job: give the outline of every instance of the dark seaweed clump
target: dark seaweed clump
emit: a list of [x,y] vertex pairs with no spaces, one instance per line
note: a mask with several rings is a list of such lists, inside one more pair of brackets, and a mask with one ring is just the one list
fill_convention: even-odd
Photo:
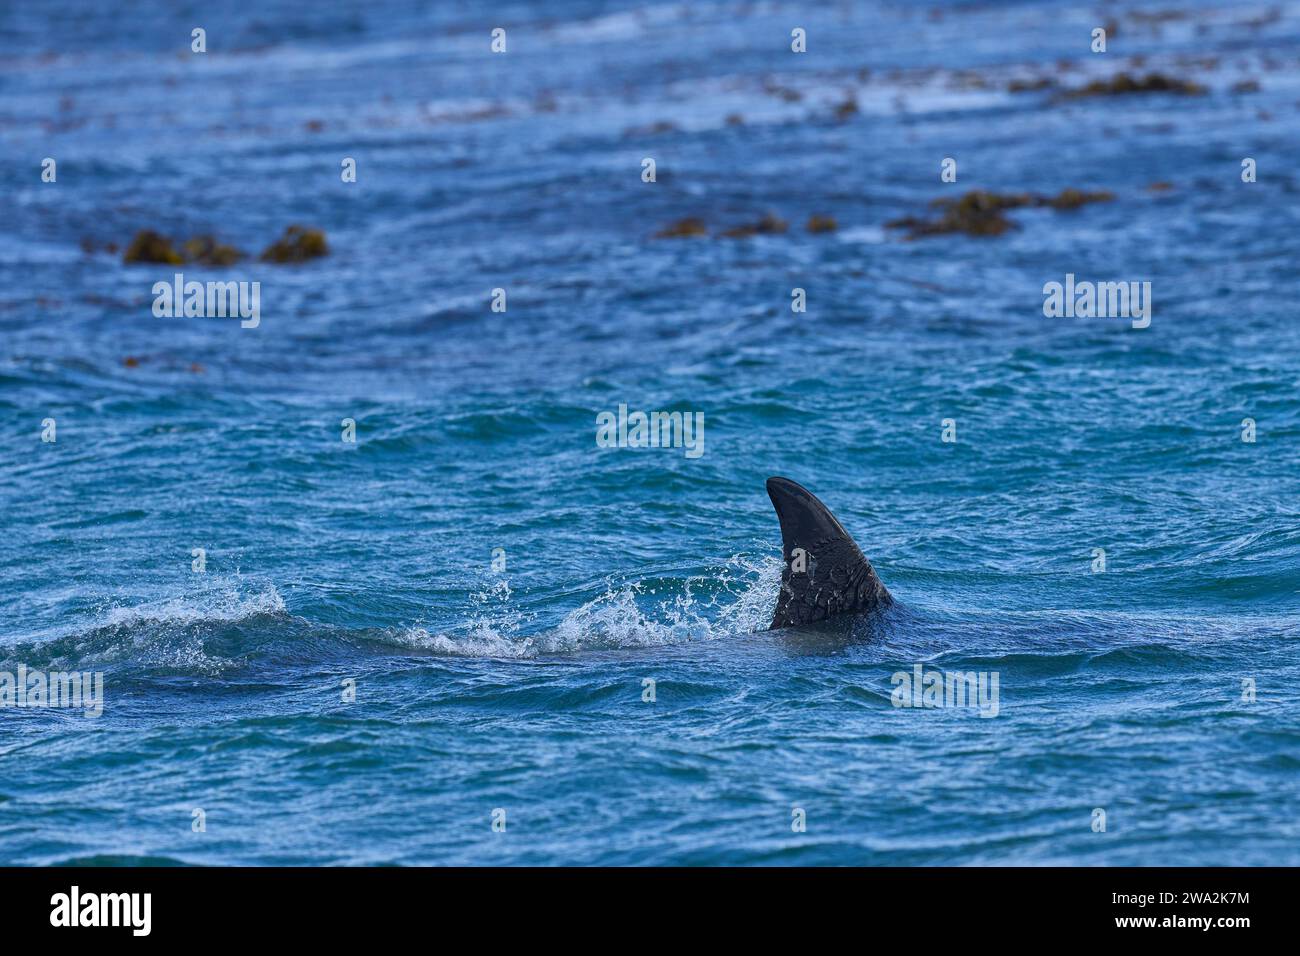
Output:
[[707,235],[707,227],[703,220],[693,217],[687,217],[672,223],[655,233],[655,238],[674,238],[699,237]]
[[124,252],[123,263],[160,263],[178,265],[186,261],[175,248],[171,239],[152,230],[139,230]]
[[[763,235],[779,235],[788,232],[790,223],[769,211],[756,221],[733,226],[714,234],[724,238],[746,238]],[[652,238],[676,238],[703,237],[709,234],[705,221],[697,217],[687,217],[669,224],[654,234]],[[836,219],[829,215],[813,214],[808,219],[805,227],[808,232],[814,234],[834,232],[838,227]]]
[[728,238],[743,238],[758,235],[767,235],[783,233],[787,231],[788,223],[773,213],[768,212],[756,222],[749,224],[744,224],[725,230],[721,235]]
[[287,227],[282,237],[262,252],[260,259],[267,262],[282,263],[299,263],[330,254],[324,232],[318,229],[292,225]]
[[1062,95],[1067,98],[1081,98],[1101,96],[1118,96],[1134,94],[1166,93],[1180,95],[1200,95],[1206,92],[1206,88],[1194,82],[1173,77],[1158,73],[1149,73],[1144,78],[1122,72],[1110,78],[1095,80],[1082,87],[1065,91]]
[[211,235],[199,235],[188,240],[183,244],[184,255],[188,261],[204,265],[221,266],[230,266],[244,258],[244,253],[231,245],[220,243]]
[[859,113],[859,107],[857,101],[852,95],[848,95],[846,98],[835,106],[833,112],[836,119],[840,121],[844,121],[849,119]]
[[[187,239],[179,248],[172,239],[153,230],[144,229],[137,232],[123,255],[123,263],[155,263],[178,265],[189,263],[208,266],[230,266],[246,258],[246,254],[237,248],[220,242],[211,235],[204,234]],[[292,225],[287,227],[282,237],[266,249],[260,257],[262,261],[280,263],[298,263],[329,254],[323,230]]]
[[959,233],[974,236],[998,236],[1017,226],[1005,214],[1008,210],[1030,207],[1046,207],[1061,211],[1071,211],[1089,203],[1111,201],[1115,195],[1107,191],[1086,191],[1068,188],[1055,196],[1046,196],[1030,193],[1000,194],[982,190],[973,190],[956,199],[937,199],[930,204],[940,212],[937,218],[903,217],[886,223],[887,228],[903,228],[909,230],[908,238]]
[[1056,197],[1038,197],[1035,205],[1046,206],[1061,211],[1066,211],[1076,209],[1086,204],[1097,202],[1108,202],[1114,200],[1114,194],[1108,190],[1090,191],[1084,191],[1073,188],[1065,188]]
[[1056,88],[1058,84],[1052,77],[1038,77],[1031,79],[1016,79],[1009,82],[1007,88],[1010,93],[1035,92]]

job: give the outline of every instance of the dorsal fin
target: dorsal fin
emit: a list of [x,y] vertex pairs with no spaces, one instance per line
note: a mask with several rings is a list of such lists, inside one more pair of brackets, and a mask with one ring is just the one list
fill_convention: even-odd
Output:
[[784,560],[780,593],[771,627],[776,628],[804,625],[842,614],[870,612],[892,604],[891,596],[858,546],[820,500],[794,481],[780,477],[768,478],[766,486],[780,522]]

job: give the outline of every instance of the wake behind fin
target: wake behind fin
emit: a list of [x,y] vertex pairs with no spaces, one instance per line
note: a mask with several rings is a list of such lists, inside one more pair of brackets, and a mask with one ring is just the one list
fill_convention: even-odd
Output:
[[787,478],[771,477],[765,484],[780,522],[784,560],[780,591],[771,628],[801,626],[844,614],[864,614],[889,606],[893,599],[858,546],[821,501],[800,485]]

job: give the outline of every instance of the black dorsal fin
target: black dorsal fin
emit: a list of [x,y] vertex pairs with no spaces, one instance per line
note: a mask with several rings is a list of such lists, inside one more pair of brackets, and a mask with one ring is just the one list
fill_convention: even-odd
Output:
[[784,558],[781,587],[771,628],[800,626],[843,614],[863,614],[888,606],[893,599],[855,542],[820,500],[794,481],[780,477],[768,478],[766,486],[780,523]]

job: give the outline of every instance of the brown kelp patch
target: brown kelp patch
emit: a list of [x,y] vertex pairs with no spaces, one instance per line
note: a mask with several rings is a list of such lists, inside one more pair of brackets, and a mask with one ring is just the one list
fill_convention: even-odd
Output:
[[153,230],[144,229],[138,231],[126,249],[123,258],[123,263],[158,263],[178,265],[186,261],[175,247],[171,239]]
[[786,232],[788,228],[788,222],[773,213],[767,212],[760,219],[753,223],[742,224],[723,231],[721,235],[727,238],[745,238],[757,235],[767,235],[780,234]]
[[[713,233],[714,238],[736,239],[786,234],[789,230],[789,222],[770,210],[753,222],[747,222],[721,229]],[[700,217],[688,217],[672,222],[653,234],[654,239],[704,237],[710,235],[706,222]],[[805,226],[807,232],[814,234],[830,233],[838,230],[838,223],[833,216],[812,213]]]
[[1018,226],[1004,214],[1009,210],[1031,207],[1044,207],[1062,211],[1071,211],[1089,203],[1112,201],[1115,195],[1108,191],[1090,191],[1068,188],[1053,197],[1027,192],[1004,194],[983,190],[972,190],[955,199],[941,198],[931,202],[931,207],[938,210],[938,215],[932,218],[904,217],[886,222],[886,228],[907,229],[909,238],[959,233],[974,236],[998,236]]
[[[190,264],[218,267],[232,266],[248,257],[246,253],[232,245],[220,242],[211,234],[203,234],[192,237],[179,244],[171,238],[152,229],[143,229],[138,231],[126,249],[122,259],[124,263],[150,263],[174,265]],[[290,225],[280,238],[261,254],[261,261],[277,263],[297,263],[330,254],[324,232],[319,229]],[[90,252],[94,249],[83,240],[83,248]]]
[[1118,96],[1141,94],[1169,94],[1190,96],[1203,95],[1207,88],[1194,82],[1158,73],[1150,73],[1143,77],[1122,72],[1108,78],[1094,80],[1083,86],[1063,91],[1060,95],[1066,99]]
[[1038,92],[1057,89],[1059,84],[1054,78],[1041,76],[1030,78],[1016,78],[1007,83],[1007,92],[1014,93]]
[[1037,197],[1035,205],[1046,206],[1061,211],[1073,210],[1090,203],[1114,201],[1114,194],[1108,190],[1086,191],[1073,188],[1066,188],[1054,197]]
[[707,227],[703,220],[695,217],[686,217],[670,224],[654,234],[654,238],[675,238],[702,237],[707,235]]
[[231,245],[220,243],[212,235],[200,235],[187,240],[182,248],[187,261],[203,265],[222,266],[232,265],[245,257],[244,253]]
[[299,263],[328,255],[329,251],[324,232],[319,229],[292,225],[287,227],[282,237],[264,250],[260,257],[261,261],[279,263]]

